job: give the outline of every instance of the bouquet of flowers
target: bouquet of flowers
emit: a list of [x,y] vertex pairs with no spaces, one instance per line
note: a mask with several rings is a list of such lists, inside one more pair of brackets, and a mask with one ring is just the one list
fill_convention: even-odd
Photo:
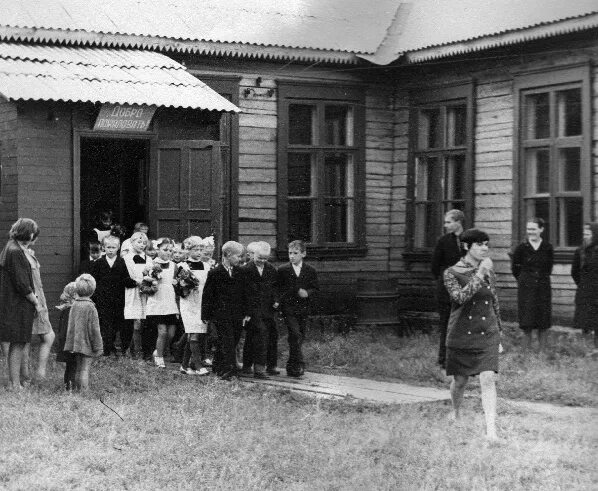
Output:
[[186,298],[193,290],[199,287],[199,281],[188,267],[181,266],[178,270],[174,278],[173,282],[175,291],[178,296],[182,298]]
[[142,283],[140,287],[140,292],[143,294],[152,295],[156,293],[158,289],[158,281],[162,275],[162,268],[158,263],[154,263],[151,265],[146,267],[143,272],[143,278]]

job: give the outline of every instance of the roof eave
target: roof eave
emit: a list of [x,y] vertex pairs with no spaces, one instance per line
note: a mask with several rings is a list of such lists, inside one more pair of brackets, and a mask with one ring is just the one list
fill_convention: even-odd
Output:
[[378,51],[374,54],[357,54],[358,57],[377,65],[388,65],[392,63],[407,64],[415,64],[479,51],[522,43],[560,35],[568,34],[598,27],[598,13],[592,13],[587,15],[546,24],[461,41],[449,44],[424,47],[420,49],[391,52],[388,47],[387,39],[382,43]]
[[305,48],[298,48],[200,40],[187,40],[167,38],[156,36],[148,36],[124,34],[111,34],[82,31],[73,31],[54,29],[26,28],[7,26],[0,26],[0,41],[34,42],[39,43],[58,43],[63,45],[120,48],[147,49],[165,52],[171,52],[212,56],[226,56],[236,58],[251,58],[274,61],[295,61],[312,63],[351,64],[360,63],[357,55],[351,52]]
[[496,48],[562,35],[569,34],[598,27],[598,12],[588,16],[569,19],[555,23],[540,25],[520,30],[497,34],[440,46],[434,46],[399,54],[404,56],[405,63],[414,64],[489,49]]

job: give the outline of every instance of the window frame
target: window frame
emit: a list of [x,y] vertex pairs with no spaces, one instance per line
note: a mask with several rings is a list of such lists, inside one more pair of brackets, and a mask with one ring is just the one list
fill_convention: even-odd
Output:
[[[288,126],[289,105],[294,104],[337,105],[349,105],[353,111],[353,145],[345,147],[347,153],[353,155],[354,186],[353,191],[353,210],[354,240],[350,242],[327,242],[307,243],[308,252],[311,257],[318,259],[337,259],[366,256],[365,215],[365,91],[362,85],[349,84],[340,86],[336,85],[301,83],[278,81],[278,129],[277,216],[277,256],[282,259],[287,258],[288,226],[288,154],[293,152],[302,153],[310,153],[316,155],[316,170],[318,178],[323,178],[324,167],[323,158],[327,151],[343,152],[344,150],[334,145],[326,145],[322,140],[313,145],[289,144]],[[325,193],[319,191],[314,199],[319,203],[316,207],[314,218],[323,216],[321,204],[325,197]],[[321,136],[326,128],[318,126]]]
[[[416,160],[418,156],[425,153],[436,155],[440,158],[456,154],[464,154],[463,172],[464,176],[463,187],[463,197],[459,200],[464,202],[463,210],[467,223],[474,223],[474,182],[475,114],[475,85],[473,80],[445,86],[431,86],[413,89],[409,93],[409,145],[407,167],[407,193],[405,235],[406,239],[406,247],[403,256],[407,262],[425,262],[430,260],[434,246],[424,247],[415,247],[415,238],[416,201],[415,197],[416,175],[417,171]],[[443,147],[424,150],[419,150],[419,124],[418,117],[421,109],[443,108],[457,105],[464,102],[466,109],[466,132],[464,145],[458,147],[452,147],[445,143]],[[444,213],[440,213],[436,216],[438,235],[442,235]],[[446,139],[447,126],[445,120],[443,127]],[[446,201],[441,197],[440,202]]]
[[[582,202],[584,223],[592,221],[593,217],[592,195],[591,126],[591,75],[589,63],[584,63],[580,65],[560,67],[519,73],[514,80],[514,106],[513,185],[513,210],[512,230],[513,246],[519,243],[526,237],[523,228],[527,219],[526,204],[526,186],[527,182],[524,152],[530,148],[548,147],[550,158],[549,165],[550,173],[557,168],[557,152],[563,148],[580,148],[580,191]],[[534,143],[527,142],[523,135],[525,114],[523,100],[529,94],[548,92],[551,100],[557,91],[580,87],[582,112],[581,117],[582,130],[581,135],[560,137],[552,134],[548,138],[538,139]],[[557,246],[553,239],[557,233],[557,199],[567,196],[567,191],[556,191],[557,182],[551,178],[548,196],[551,220],[550,227],[552,237],[546,238],[555,247],[555,261],[563,263],[571,263],[577,245],[571,246]],[[549,115],[551,132],[556,122],[556,104]],[[580,139],[579,146],[571,146],[566,144]]]

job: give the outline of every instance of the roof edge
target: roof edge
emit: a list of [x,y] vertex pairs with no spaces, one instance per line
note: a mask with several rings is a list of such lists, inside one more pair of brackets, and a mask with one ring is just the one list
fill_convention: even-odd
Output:
[[561,35],[573,33],[598,27],[598,11],[587,15],[545,24],[477,38],[444,45],[433,46],[397,54],[397,58],[404,55],[407,63],[417,63],[494,48]]
[[110,34],[82,31],[69,31],[57,29],[24,28],[8,26],[0,26],[0,41],[25,42],[50,42],[76,46],[142,49],[213,56],[227,56],[239,58],[252,58],[270,60],[312,62],[320,62],[338,64],[359,64],[359,58],[354,53],[310,48],[297,48],[238,43],[174,39],[155,36],[146,36],[123,34]]

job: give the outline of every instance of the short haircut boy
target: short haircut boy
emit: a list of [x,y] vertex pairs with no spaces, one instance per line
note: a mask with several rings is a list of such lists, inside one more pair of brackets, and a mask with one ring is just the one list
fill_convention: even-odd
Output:
[[93,254],[99,254],[101,251],[101,245],[99,241],[90,241],[88,247],[89,245],[89,251],[90,255]]
[[146,223],[142,222],[136,222],[134,226],[134,232],[139,232],[143,229],[149,230],[149,226]]
[[117,245],[118,247],[120,244],[120,238],[117,236],[112,235],[108,235],[103,239],[102,244],[102,245],[106,246],[106,243],[112,243]]
[[243,245],[235,241],[227,241],[222,247],[222,252],[225,257],[227,257],[233,254],[242,254],[244,249]]
[[295,249],[299,250],[302,253],[306,252],[306,246],[304,241],[300,240],[293,240],[295,241],[291,241],[288,245],[288,250]]
[[81,297],[91,297],[95,291],[96,287],[96,282],[93,276],[89,274],[82,274],[75,280],[76,288],[76,293]]
[[465,220],[465,216],[463,212],[461,210],[457,209],[452,209],[448,211],[447,211],[445,215],[445,217],[451,218],[454,221],[459,222],[463,225]]
[[270,256],[271,252],[271,247],[269,243],[264,241],[260,241],[256,243],[254,252],[257,253],[261,253],[261,254],[266,256]]

